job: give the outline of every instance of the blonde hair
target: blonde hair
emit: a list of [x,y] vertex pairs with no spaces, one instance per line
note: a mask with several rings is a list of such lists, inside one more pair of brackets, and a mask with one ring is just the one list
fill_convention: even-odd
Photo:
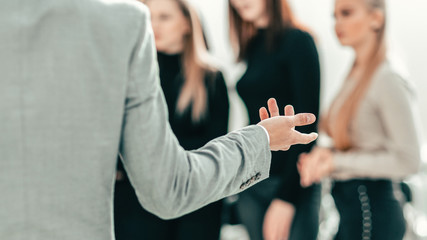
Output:
[[[205,117],[207,111],[208,99],[208,95],[205,83],[205,77],[208,73],[213,75],[217,71],[213,64],[212,57],[208,54],[202,27],[200,21],[196,12],[186,0],[171,0],[177,3],[184,16],[188,20],[191,30],[184,40],[184,48],[182,56],[182,65],[184,72],[184,82],[177,101],[176,110],[176,114],[183,114],[191,105],[191,115],[193,122],[198,122]],[[144,0],[145,3],[151,0]]]
[[[269,16],[269,24],[267,32],[267,46],[271,51],[274,46],[277,34],[279,34],[286,28],[298,28],[305,29],[302,25],[298,24],[292,12],[287,0],[266,0],[266,6],[267,16]],[[243,20],[237,11],[233,7],[229,1],[229,8],[230,40],[233,48],[238,56],[238,60],[244,60],[246,57],[248,45],[255,35],[257,30],[254,24]]]
[[332,137],[336,149],[345,151],[353,147],[350,136],[350,128],[351,122],[357,111],[361,101],[370,85],[373,75],[382,62],[384,61],[386,53],[385,38],[385,30],[386,26],[385,17],[385,0],[365,0],[370,11],[378,10],[382,11],[384,15],[384,20],[382,25],[379,29],[375,29],[377,36],[377,40],[374,47],[368,62],[359,79],[357,79],[357,83],[354,89],[348,97],[344,101],[338,110],[336,115],[331,116],[331,110],[338,105],[338,97],[334,100],[327,115],[322,120],[320,126],[322,130],[326,131],[328,135]]

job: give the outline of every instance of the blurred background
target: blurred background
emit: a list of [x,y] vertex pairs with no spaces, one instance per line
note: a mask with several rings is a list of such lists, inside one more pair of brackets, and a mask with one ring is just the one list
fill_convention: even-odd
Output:
[[[424,140],[427,134],[427,76],[425,57],[427,53],[427,21],[424,16],[427,9],[427,0],[388,0],[388,27],[387,32],[389,52],[389,56],[393,65],[416,86],[418,97],[418,106],[424,142],[423,153],[423,162],[421,172],[406,181],[413,191],[413,201],[405,207],[405,214],[408,221],[408,228],[406,240],[427,239],[427,185],[427,145]],[[289,0],[293,10],[299,20],[310,28],[315,35],[320,56],[322,72],[322,93],[321,102],[322,110],[329,104],[349,69],[353,53],[347,48],[341,47],[335,36],[333,25],[333,0]],[[246,69],[243,64],[236,65],[229,42],[227,10],[228,4],[227,0],[190,0],[199,11],[206,33],[211,52],[219,61],[229,88],[231,107],[229,131],[247,125],[248,120],[246,111],[234,88],[236,82]],[[333,199],[327,194],[329,183],[325,182],[323,191],[322,206],[319,240],[331,239],[338,222],[338,216],[334,209]],[[238,225],[224,225],[221,236],[223,240],[240,239],[248,239],[245,229]]]

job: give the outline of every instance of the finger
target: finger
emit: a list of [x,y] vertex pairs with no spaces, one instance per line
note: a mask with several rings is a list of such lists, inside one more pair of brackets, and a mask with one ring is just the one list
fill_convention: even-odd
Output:
[[301,161],[301,158],[297,163],[297,169],[301,178],[303,177],[304,165],[305,165],[304,162]]
[[321,170],[322,171],[323,170],[318,169],[320,170],[317,170],[315,175],[312,180],[313,185],[315,183],[319,183],[323,177],[322,174]]
[[270,98],[268,101],[268,109],[270,113],[271,117],[275,117],[281,115],[279,114],[279,110],[276,100],[274,98]]
[[301,186],[304,187],[308,187],[312,185],[313,178],[312,174],[314,173],[308,171],[307,169],[307,173],[303,176],[305,177],[301,179]]
[[297,163],[297,169],[302,179],[303,171],[302,173],[303,169],[303,165],[299,160]]
[[297,163],[297,168],[300,173],[301,176],[303,168],[303,167],[306,161],[307,155],[306,153],[302,153],[301,155],[300,153]]
[[309,185],[310,187],[309,182],[307,178],[301,178],[300,181],[301,186],[304,188],[309,187]]
[[307,184],[311,185],[315,182],[319,175],[319,167],[321,164],[320,160],[320,155],[318,154],[314,154],[311,160],[310,170],[310,174],[309,178],[307,182]]
[[294,122],[294,126],[302,126],[309,125],[315,122],[316,120],[316,118],[314,114],[308,113],[301,113],[296,115],[293,117]]
[[294,109],[292,105],[287,105],[285,108],[285,116],[294,116],[295,114]]
[[303,173],[303,184],[301,184],[305,187],[308,187],[313,184],[313,180],[316,176],[317,172],[318,160],[319,160],[318,155],[314,154],[315,155],[311,155],[311,157],[306,159],[304,167],[305,167]]
[[304,167],[305,166],[301,167],[300,176],[300,178],[301,186],[306,187],[310,185],[308,184],[310,180],[309,174],[308,169],[306,166]]
[[282,147],[281,146],[281,151],[288,151],[289,150],[291,146],[287,145]]
[[307,144],[312,142],[317,139],[318,135],[317,133],[303,134],[297,131],[294,131],[295,133],[293,137],[294,141],[291,145],[300,144]]
[[[295,115],[295,113],[294,109],[292,105],[287,105],[285,108],[285,116],[290,116],[290,117]],[[291,128],[294,129],[295,129],[295,127]]]
[[269,118],[269,115],[267,109],[264,107],[263,107],[259,109],[259,114],[261,122],[262,121]]
[[301,186],[306,187],[309,180],[309,175],[308,168],[307,164],[298,164],[299,171],[300,175],[300,180]]

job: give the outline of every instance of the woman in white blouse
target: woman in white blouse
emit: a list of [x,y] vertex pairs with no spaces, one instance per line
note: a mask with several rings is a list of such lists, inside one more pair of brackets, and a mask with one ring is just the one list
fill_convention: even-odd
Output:
[[321,128],[334,141],[331,148],[318,147],[308,154],[301,155],[298,165],[302,186],[309,186],[327,176],[333,179],[332,193],[340,216],[340,225],[335,239],[356,240],[364,239],[402,239],[405,232],[405,222],[400,205],[393,193],[393,182],[401,180],[411,174],[417,172],[420,161],[420,147],[412,104],[413,93],[407,82],[394,71],[386,59],[385,32],[386,21],[385,0],[336,0],[334,16],[336,20],[335,29],[341,45],[353,47],[355,54],[354,64],[338,95],[326,115],[322,117]]

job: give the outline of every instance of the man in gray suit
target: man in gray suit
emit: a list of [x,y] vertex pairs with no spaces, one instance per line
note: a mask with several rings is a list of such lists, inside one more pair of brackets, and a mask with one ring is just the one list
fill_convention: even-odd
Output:
[[[291,144],[306,143],[315,140],[316,134],[302,135],[292,128],[314,122],[314,115],[279,116],[274,100],[269,102],[271,118],[262,121],[258,126],[251,126],[212,141],[198,151],[186,152],[180,147],[168,124],[166,107],[159,85],[155,49],[147,9],[136,1],[101,0],[46,0],[42,1],[26,0],[2,1],[0,3],[0,179],[0,240],[82,240],[98,240],[114,239],[112,224],[112,199],[117,153],[122,152],[125,167],[143,207],[163,218],[178,217],[209,203],[238,192],[269,176],[270,150],[286,150]],[[267,112],[263,108],[262,115],[267,119]]]

